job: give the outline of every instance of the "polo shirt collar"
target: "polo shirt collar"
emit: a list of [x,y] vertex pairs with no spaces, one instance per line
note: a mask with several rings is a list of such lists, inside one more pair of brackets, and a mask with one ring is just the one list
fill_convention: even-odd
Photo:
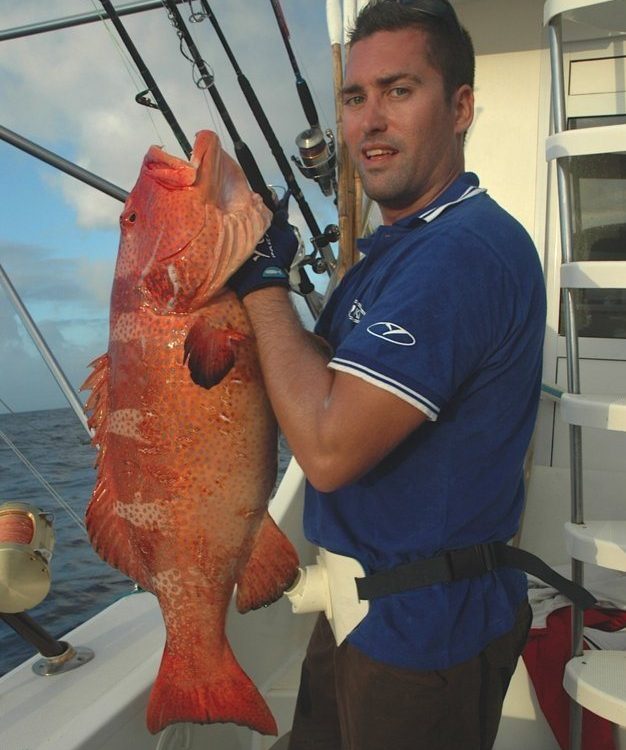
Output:
[[371,237],[357,239],[357,246],[360,252],[366,254],[379,234],[385,234],[389,236],[390,231],[395,235],[398,231],[402,234],[418,225],[432,221],[450,205],[454,204],[485,191],[484,187],[479,189],[479,180],[476,174],[471,172],[465,172],[460,175],[439,195],[427,206],[412,214],[408,215],[389,225],[380,225]]

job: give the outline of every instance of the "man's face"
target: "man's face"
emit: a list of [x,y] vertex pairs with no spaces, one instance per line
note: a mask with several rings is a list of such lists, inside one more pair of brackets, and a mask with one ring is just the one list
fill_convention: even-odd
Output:
[[473,96],[470,86],[463,86],[454,93],[450,101],[445,95],[442,74],[428,62],[425,32],[412,28],[395,31],[381,31],[354,44],[350,51],[345,74],[343,124],[345,141],[367,194],[380,205],[384,221],[388,224],[425,206],[437,196],[463,169],[463,134],[471,122],[473,114]]

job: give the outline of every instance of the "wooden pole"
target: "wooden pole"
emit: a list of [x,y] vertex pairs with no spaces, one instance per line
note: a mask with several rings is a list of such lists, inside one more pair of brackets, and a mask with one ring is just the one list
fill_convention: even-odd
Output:
[[343,103],[342,99],[343,73],[342,45],[343,25],[339,0],[327,0],[327,16],[332,55],[333,78],[335,97],[336,127],[336,147],[338,170],[338,187],[337,192],[338,224],[340,233],[338,261],[333,280],[334,285],[354,263],[356,258],[355,231],[355,197],[354,170],[348,154],[343,135]]

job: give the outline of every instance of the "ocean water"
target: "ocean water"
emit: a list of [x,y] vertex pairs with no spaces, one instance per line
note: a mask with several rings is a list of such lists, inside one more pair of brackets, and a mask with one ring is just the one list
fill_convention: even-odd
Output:
[[[27,613],[55,637],[59,638],[134,588],[134,583],[102,561],[91,548],[84,530],[28,469],[2,437],[7,437],[82,520],[95,480],[94,462],[96,454],[83,427],[71,409],[63,409],[0,415],[0,505],[10,501],[27,502],[54,516],[55,545],[50,567],[52,579],[50,592],[44,601]],[[24,641],[0,618],[0,676],[36,653],[36,649]],[[279,448],[279,478],[283,475],[290,457],[288,448],[281,437]]]

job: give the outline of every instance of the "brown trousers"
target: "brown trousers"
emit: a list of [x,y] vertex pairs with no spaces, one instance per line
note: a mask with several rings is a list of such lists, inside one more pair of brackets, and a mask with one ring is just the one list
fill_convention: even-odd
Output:
[[512,630],[489,644],[477,657],[445,670],[419,671],[398,668],[373,660],[345,642],[337,647],[326,618],[321,614],[312,634],[303,667],[289,750],[490,750],[495,740],[505,695],[519,656],[525,644],[531,621],[530,606],[524,601]]

